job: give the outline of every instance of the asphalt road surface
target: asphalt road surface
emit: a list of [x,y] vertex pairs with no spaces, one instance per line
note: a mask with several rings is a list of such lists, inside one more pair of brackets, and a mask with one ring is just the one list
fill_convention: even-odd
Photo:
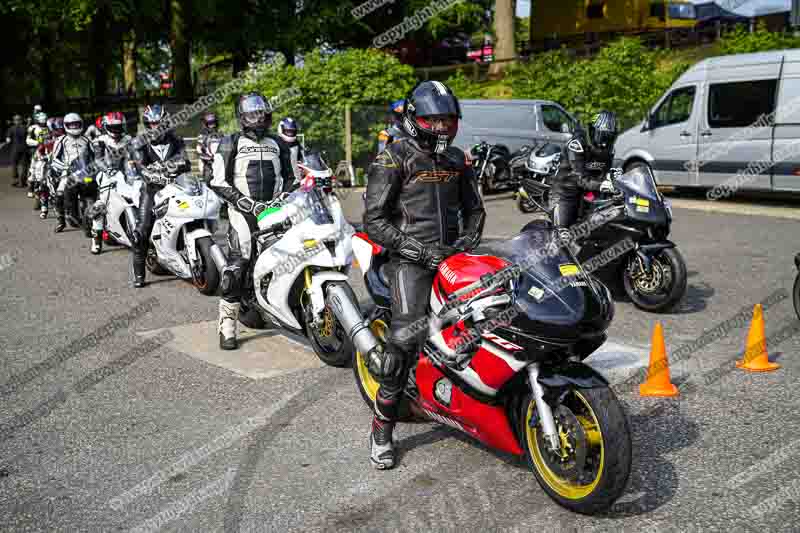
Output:
[[[54,235],[54,218],[41,222],[22,191],[10,187],[10,171],[0,168],[0,512],[1,531],[594,531],[797,531],[800,526],[800,396],[797,392],[800,338],[791,299],[798,228],[791,207],[750,206],[747,210],[708,204],[695,198],[676,200],[673,236],[689,266],[687,297],[676,312],[656,317],[618,300],[608,345],[590,360],[614,381],[629,413],[634,441],[633,471],[626,494],[606,516],[578,516],[557,506],[546,496],[521,460],[492,451],[451,429],[431,423],[400,425],[396,431],[401,455],[398,467],[385,473],[371,469],[368,459],[369,411],[358,394],[351,370],[323,367],[303,341],[276,331],[246,332],[239,352],[219,352],[215,332],[218,298],[202,296],[188,284],[168,276],[150,278],[148,287],[135,291],[128,282],[128,251],[108,246],[98,258],[89,254],[89,241],[75,229]],[[748,317],[723,335],[689,349],[669,369],[682,394],[676,399],[641,398],[636,387],[621,383],[646,364],[655,320],[662,321],[669,355],[743,313]],[[742,355],[752,306],[773,296],[765,313],[769,355],[783,366],[779,371],[752,375],[732,366]],[[529,217],[517,212],[507,194],[488,198],[487,239],[504,239],[519,230]],[[352,192],[346,201],[352,220],[360,218],[360,193]]]

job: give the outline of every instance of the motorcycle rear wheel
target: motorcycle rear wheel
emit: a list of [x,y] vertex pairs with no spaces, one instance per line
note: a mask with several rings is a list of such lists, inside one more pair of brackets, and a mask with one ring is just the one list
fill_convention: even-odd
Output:
[[627,418],[619,401],[609,387],[579,389],[573,388],[567,393],[559,407],[553,412],[561,446],[557,456],[546,447],[538,422],[530,425],[536,413],[536,404],[531,393],[527,394],[521,405],[520,421],[521,425],[520,432],[522,444],[528,463],[542,489],[559,505],[579,514],[593,515],[607,511],[624,492],[631,472],[632,456],[631,434]]
[[[365,403],[374,414],[375,404],[375,400],[380,384],[376,378],[371,374],[367,366],[364,356],[356,349],[353,355],[353,362],[352,366],[357,387]],[[385,344],[389,329],[387,324],[384,320],[376,319],[371,322],[370,328],[378,340]],[[400,404],[400,421],[411,421],[414,417],[410,411],[407,399],[404,397]]]

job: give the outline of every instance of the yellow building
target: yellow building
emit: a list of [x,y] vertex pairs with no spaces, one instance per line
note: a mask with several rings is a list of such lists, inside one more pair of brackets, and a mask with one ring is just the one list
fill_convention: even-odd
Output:
[[695,6],[692,2],[687,1],[613,0],[534,0],[531,11],[532,41],[541,43],[549,40],[566,41],[582,38],[587,34],[626,33],[637,33],[667,29],[688,28],[694,27],[697,22]]

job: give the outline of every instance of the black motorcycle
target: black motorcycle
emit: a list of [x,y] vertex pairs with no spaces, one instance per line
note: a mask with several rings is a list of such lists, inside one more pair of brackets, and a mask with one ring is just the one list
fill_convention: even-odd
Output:
[[684,259],[673,242],[668,239],[673,218],[671,205],[658,190],[652,171],[646,167],[636,167],[624,174],[611,174],[616,191],[609,195],[584,194],[580,208],[579,220],[599,220],[599,227],[589,229],[589,235],[584,238],[579,256],[583,259],[596,255],[629,237],[635,244],[635,248],[611,263],[622,282],[626,294],[638,308],[652,312],[667,312],[681,301],[686,291],[687,283],[687,271]]
[[506,188],[513,187],[512,176],[509,165],[511,154],[508,148],[503,144],[491,145],[483,141],[470,148],[470,155],[479,185],[484,195]]
[[607,258],[602,267],[603,271],[621,281],[625,292],[636,307],[649,312],[666,312],[675,307],[685,295],[687,284],[687,271],[684,259],[673,242],[668,240],[672,218],[671,204],[659,192],[651,170],[646,167],[637,167],[624,174],[617,172],[610,173],[616,191],[607,194],[587,193],[581,199],[578,222],[571,227],[575,242],[580,249],[577,255],[580,261],[586,263],[590,258],[599,257],[611,249],[624,250],[622,241],[633,242],[634,246],[618,256]]
[[68,169],[66,190],[64,195],[66,216],[67,220],[71,226],[82,229],[87,238],[91,238],[92,219],[90,214],[99,194],[98,187],[95,179],[98,169],[83,157],[73,161]]

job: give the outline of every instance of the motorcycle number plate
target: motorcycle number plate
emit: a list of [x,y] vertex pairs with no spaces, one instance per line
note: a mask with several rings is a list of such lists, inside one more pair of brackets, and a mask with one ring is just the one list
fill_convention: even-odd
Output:
[[649,212],[649,206],[641,205],[637,205],[636,207],[636,211],[639,212]]
[[649,200],[641,198],[636,197],[632,197],[630,201],[632,203],[638,206],[639,207],[649,207],[650,203],[649,204]]
[[563,264],[559,266],[560,273],[564,276],[573,276],[577,275],[579,271],[578,268],[575,264]]

